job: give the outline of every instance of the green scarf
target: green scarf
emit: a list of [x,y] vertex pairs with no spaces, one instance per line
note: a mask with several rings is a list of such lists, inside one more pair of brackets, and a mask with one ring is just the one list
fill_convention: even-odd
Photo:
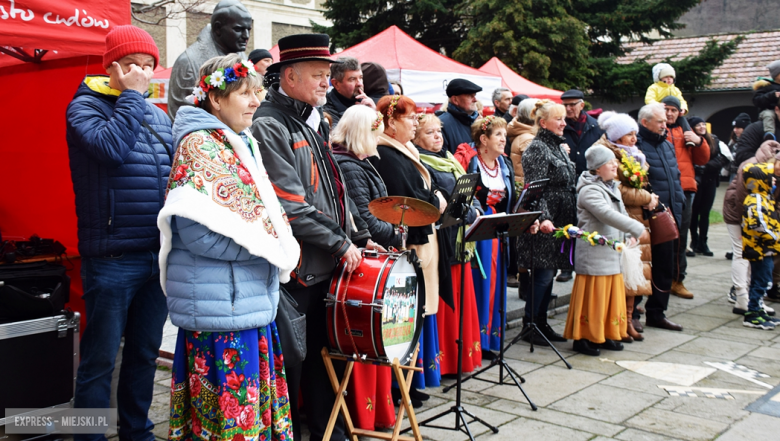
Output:
[[429,166],[435,170],[443,172],[448,172],[454,175],[456,180],[461,176],[465,174],[465,171],[461,165],[448,150],[447,153],[446,151],[447,157],[443,158],[437,155],[420,154],[420,161]]
[[[448,172],[453,174],[456,180],[461,176],[465,174],[465,171],[460,163],[455,158],[450,151],[446,152],[447,157],[443,158],[437,155],[420,154],[420,161],[437,171],[444,172]],[[467,262],[475,255],[476,243],[474,242],[469,242],[466,244]],[[456,249],[460,248],[462,241],[462,235],[459,227],[456,242]]]

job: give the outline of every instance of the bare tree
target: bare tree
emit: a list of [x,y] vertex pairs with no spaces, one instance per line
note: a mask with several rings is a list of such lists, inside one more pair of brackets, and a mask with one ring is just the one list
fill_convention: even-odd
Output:
[[[131,13],[134,19],[146,24],[153,25],[164,25],[167,18],[178,18],[189,12],[202,12],[201,7],[209,0],[158,0],[148,4],[143,4],[131,3]],[[169,5],[178,5],[178,7],[165,8]]]

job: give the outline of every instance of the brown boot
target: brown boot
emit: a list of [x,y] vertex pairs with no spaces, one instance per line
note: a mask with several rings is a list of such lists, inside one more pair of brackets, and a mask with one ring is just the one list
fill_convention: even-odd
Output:
[[693,293],[688,290],[681,282],[674,281],[671,288],[671,293],[674,295],[684,299],[693,299],[694,297]]
[[632,338],[635,341],[643,341],[644,337],[638,332],[637,332],[632,323],[632,316],[634,308],[634,296],[627,296],[626,299],[627,323],[627,330],[628,336]]

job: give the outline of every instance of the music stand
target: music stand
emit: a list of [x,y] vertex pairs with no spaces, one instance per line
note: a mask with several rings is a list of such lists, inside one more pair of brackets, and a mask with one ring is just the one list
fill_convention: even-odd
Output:
[[[530,303],[530,322],[525,330],[520,333],[508,344],[504,350],[508,349],[528,335],[530,346],[530,352],[534,352],[534,348],[533,339],[535,335],[540,335],[569,369],[573,369],[571,365],[543,333],[539,329],[535,322],[534,312],[535,292],[535,274],[534,269],[535,247],[533,238],[531,239],[530,280],[530,284],[531,288],[530,299],[526,306]],[[514,209],[515,212],[527,212],[540,199],[544,189],[549,181],[549,179],[543,179],[527,183],[520,198]]]
[[[542,213],[537,211],[525,213],[507,214],[502,213],[480,217],[467,232],[464,241],[472,241],[491,240],[498,237],[503,262],[508,262],[508,238],[518,236],[526,232]],[[508,384],[504,382],[504,369],[520,390],[533,410],[537,410],[537,406],[533,403],[521,385],[525,381],[514,369],[509,366],[504,357],[505,350],[504,344],[506,325],[506,288],[502,288],[502,296],[499,300],[500,328],[500,348],[498,356],[492,359],[489,365],[472,374],[463,380],[464,382],[470,379],[474,379],[499,385]],[[495,381],[479,378],[479,375],[495,367],[499,366],[499,381]],[[502,265],[501,271],[506,271],[505,265]],[[442,390],[446,392],[452,387],[451,386]]]
[[[462,388],[463,325],[465,270],[466,259],[465,240],[462,240],[456,252],[459,258],[461,268],[460,281],[460,295],[459,326],[457,359],[456,402],[451,408],[419,423],[417,425],[447,430],[459,431],[465,433],[471,441],[475,439],[469,428],[469,423],[478,422],[490,429],[494,433],[498,433],[498,429],[471,413],[462,406],[461,398]],[[445,228],[458,224],[458,236],[465,237],[466,218],[471,205],[479,177],[479,173],[474,173],[460,176],[457,181],[449,200],[447,209],[438,228]],[[447,427],[427,424],[452,413],[455,413],[455,427]],[[464,415],[468,415],[472,420],[467,422]],[[404,433],[412,428],[407,428]]]

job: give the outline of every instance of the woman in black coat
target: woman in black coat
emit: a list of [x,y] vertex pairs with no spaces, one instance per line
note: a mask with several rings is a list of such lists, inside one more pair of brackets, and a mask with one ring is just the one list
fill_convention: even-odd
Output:
[[695,166],[695,177],[698,184],[697,193],[693,203],[690,229],[691,245],[694,254],[700,254],[710,257],[714,255],[708,246],[709,214],[714,203],[716,192],[720,179],[720,171],[730,162],[720,151],[720,142],[714,134],[707,133],[706,122],[700,117],[690,117],[688,121],[694,132],[698,135],[705,138],[710,148],[710,160],[703,166]]
[[[532,314],[535,322],[547,339],[560,342],[567,341],[561,335],[555,332],[547,322],[547,312],[552,293],[554,278],[558,270],[572,271],[573,254],[572,243],[564,243],[564,239],[555,239],[551,233],[555,227],[563,227],[569,224],[576,225],[576,198],[575,187],[577,178],[574,164],[570,159],[562,132],[566,126],[564,106],[548,100],[542,100],[537,103],[532,115],[535,121],[536,136],[523,155],[522,162],[526,183],[549,178],[541,198],[529,209],[543,212],[539,218],[541,234],[532,235],[524,234],[518,238],[518,265],[522,268],[531,268],[534,272],[534,285],[533,312],[529,301],[525,311],[524,328],[530,321]],[[535,338],[533,343],[539,345],[547,345],[543,338]],[[533,263],[531,258],[533,246]]]

